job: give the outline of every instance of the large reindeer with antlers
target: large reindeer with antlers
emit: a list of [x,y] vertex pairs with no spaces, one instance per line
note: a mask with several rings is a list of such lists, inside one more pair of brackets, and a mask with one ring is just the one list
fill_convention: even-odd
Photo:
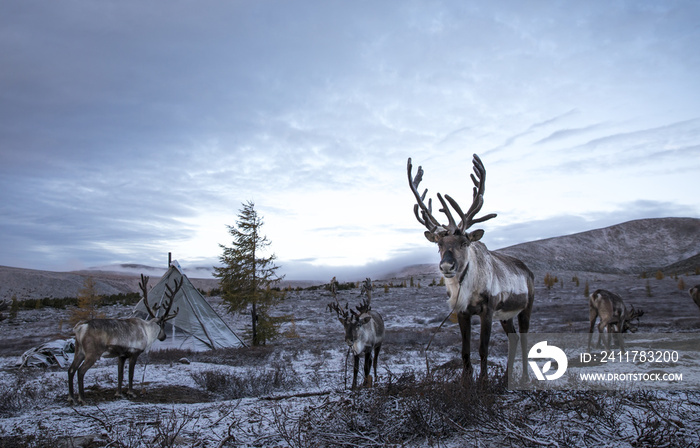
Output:
[[149,306],[147,299],[148,293],[147,286],[149,277],[141,275],[140,289],[142,290],[144,303],[151,320],[146,320],[135,317],[124,319],[94,319],[79,323],[74,327],[75,339],[75,357],[68,371],[69,395],[69,402],[75,405],[73,382],[74,374],[78,373],[79,404],[84,404],[84,375],[101,356],[110,357],[118,357],[118,382],[116,396],[122,396],[122,387],[124,365],[127,358],[129,359],[129,371],[128,388],[125,395],[132,397],[136,396],[133,390],[133,379],[136,360],[143,351],[147,350],[156,339],[163,341],[167,338],[164,328],[166,322],[174,318],[179,311],[179,307],[172,315],[170,312],[174,299],[183,283],[176,280],[174,289],[167,285],[166,302],[163,314],[158,316],[159,305]]
[[335,301],[328,304],[329,311],[335,311],[339,320],[345,329],[345,341],[352,350],[354,356],[352,389],[356,389],[360,356],[364,355],[364,375],[363,386],[372,386],[372,378],[369,372],[374,364],[374,378],[377,378],[377,363],[378,357],[384,337],[384,322],[382,316],[377,312],[371,309],[370,300],[363,300],[361,304],[356,307],[356,311],[349,309],[349,303],[343,309],[336,297]]
[[[474,185],[472,203],[465,214],[454,199],[448,195],[436,194],[448,221],[447,225],[440,224],[432,212],[432,199],[425,205],[426,189],[421,196],[417,190],[423,175],[422,166],[418,168],[417,174],[413,178],[411,158],[407,162],[408,182],[417,202],[414,206],[414,212],[418,221],[428,229],[424,234],[429,241],[437,244],[441,258],[439,267],[444,277],[449,296],[448,305],[457,315],[462,337],[462,355],[465,378],[471,378],[473,370],[470,358],[471,316],[480,316],[481,328],[479,351],[481,363],[480,378],[487,377],[487,359],[493,319],[499,320],[506,333],[516,334],[513,320],[517,315],[523,361],[523,380],[529,378],[525,364],[527,343],[526,339],[534,298],[534,275],[521,260],[489,250],[480,240],[485,232],[481,229],[467,232],[473,225],[494,218],[497,214],[490,214],[476,218],[482,207],[485,188],[485,168],[478,156],[474,153],[472,181]],[[513,365],[517,338],[509,338],[509,354],[506,374],[510,375]],[[455,220],[449,206],[455,211],[460,219],[459,224]]]

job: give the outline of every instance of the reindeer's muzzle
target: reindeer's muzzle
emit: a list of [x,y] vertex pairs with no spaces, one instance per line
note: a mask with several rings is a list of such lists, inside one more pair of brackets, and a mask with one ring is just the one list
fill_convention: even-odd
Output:
[[454,277],[457,273],[457,263],[451,251],[447,251],[443,256],[439,266],[440,270],[445,278],[450,278]]

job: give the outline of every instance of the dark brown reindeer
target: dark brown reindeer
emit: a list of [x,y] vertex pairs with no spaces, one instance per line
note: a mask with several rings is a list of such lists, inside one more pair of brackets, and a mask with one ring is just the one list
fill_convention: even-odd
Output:
[[384,337],[384,322],[382,316],[377,312],[371,309],[369,300],[364,300],[355,310],[349,309],[349,303],[343,308],[336,298],[335,302],[328,303],[328,308],[331,312],[335,311],[339,320],[345,329],[345,341],[352,350],[354,356],[352,389],[356,389],[360,356],[364,355],[364,375],[363,386],[371,387],[373,382],[370,372],[374,364],[374,378],[377,378],[377,365],[378,357]]
[[600,345],[603,333],[607,333],[604,342],[608,348],[610,344],[610,335],[614,333],[636,332],[637,328],[636,325],[632,324],[632,320],[637,319],[644,314],[644,310],[636,310],[631,305],[629,310],[620,296],[604,289],[598,289],[589,296],[589,318],[590,324],[589,331],[588,346],[590,347],[596,320],[600,318],[598,326],[599,334],[598,344]]
[[118,382],[116,396],[122,396],[122,387],[124,365],[127,358],[129,359],[129,371],[128,388],[125,395],[132,397],[136,396],[133,390],[133,379],[136,360],[142,352],[149,348],[156,339],[163,341],[167,338],[164,329],[165,322],[177,316],[179,308],[172,315],[170,312],[174,299],[183,283],[176,280],[174,289],[166,285],[167,290],[166,295],[167,300],[163,314],[158,316],[159,305],[150,308],[147,299],[147,286],[149,278],[141,275],[140,289],[142,290],[144,303],[151,320],[146,320],[135,317],[124,319],[94,319],[78,323],[74,328],[75,338],[75,357],[68,371],[69,397],[69,403],[75,404],[73,381],[74,376],[77,370],[79,395],[77,403],[84,404],[84,378],[85,374],[101,356],[110,357],[118,357]]
[[700,284],[695,286],[688,291],[690,296],[698,307],[700,307]]
[[[526,340],[534,298],[534,275],[521,260],[489,250],[480,240],[485,232],[481,229],[467,232],[473,225],[494,218],[497,214],[489,214],[475,219],[483,205],[483,197],[485,189],[485,168],[478,156],[474,153],[472,180],[474,184],[472,203],[465,214],[456,201],[447,195],[436,194],[448,221],[447,225],[440,224],[432,213],[432,199],[425,204],[427,189],[420,196],[418,187],[424,172],[420,166],[417,173],[413,178],[411,159],[407,162],[408,182],[417,202],[413,207],[417,220],[427,228],[425,236],[430,242],[437,243],[441,259],[438,266],[444,277],[449,296],[448,305],[457,315],[462,337],[462,355],[465,378],[471,378],[473,370],[470,358],[471,316],[480,316],[481,328],[479,351],[481,363],[480,378],[486,378],[488,349],[493,319],[499,320],[506,333],[516,335],[514,320],[517,315],[523,362],[523,381],[527,380],[528,375],[525,363],[527,344]],[[510,375],[513,365],[518,336],[509,339],[509,355],[506,374]],[[460,218],[460,223],[456,222],[449,208],[448,203]]]

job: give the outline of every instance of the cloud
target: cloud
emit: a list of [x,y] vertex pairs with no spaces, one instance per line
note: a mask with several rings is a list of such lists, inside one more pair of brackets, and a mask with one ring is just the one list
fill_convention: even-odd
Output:
[[552,133],[548,136],[535,142],[534,144],[542,144],[570,138],[573,137],[577,137],[599,129],[602,125],[601,123],[575,129],[564,129],[558,130]]
[[[160,4],[126,1],[117,4],[80,1],[58,6],[17,2],[2,8],[0,46],[4,64],[0,79],[0,232],[4,244],[0,263],[57,267],[79,259],[88,265],[127,262],[145,263],[172,248],[194,259],[212,257],[242,202],[252,198],[260,208],[286,258],[322,261],[328,246],[344,247],[332,260],[356,265],[358,247],[373,249],[372,261],[397,256],[401,247],[413,248],[415,232],[402,219],[414,223],[405,178],[406,157],[431,165],[437,190],[461,192],[472,152],[485,156],[492,180],[488,201],[519,216],[574,215],[561,199],[575,198],[586,220],[604,202],[660,201],[664,195],[697,211],[697,200],[684,193],[692,182],[700,141],[695,93],[700,59],[696,52],[698,5],[685,2],[661,5],[625,4],[612,8],[583,3],[548,6],[479,5],[461,2],[376,4],[297,2],[204,2],[198,5],[176,0],[164,15]],[[636,178],[653,176],[655,184],[640,185]],[[561,230],[577,227],[575,221],[561,220]],[[351,237],[334,243],[334,231]]]

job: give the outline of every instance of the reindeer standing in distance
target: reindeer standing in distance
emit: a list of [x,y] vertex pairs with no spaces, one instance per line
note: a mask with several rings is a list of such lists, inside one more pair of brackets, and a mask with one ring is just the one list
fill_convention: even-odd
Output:
[[688,291],[690,296],[698,307],[700,307],[700,284],[695,286]]
[[372,282],[370,278],[366,278],[364,282],[363,283],[362,282],[360,295],[366,295],[368,303],[371,303],[371,296],[373,288]]
[[363,300],[361,304],[356,307],[357,312],[349,308],[348,302],[343,309],[336,297],[335,302],[329,303],[327,307],[331,313],[335,311],[339,320],[345,329],[345,341],[352,350],[354,356],[352,389],[356,389],[360,356],[364,355],[364,380],[362,386],[371,387],[373,380],[370,374],[371,369],[374,364],[374,378],[377,378],[377,367],[378,357],[384,337],[384,322],[382,316],[371,308],[369,300]]
[[[449,296],[448,305],[457,315],[462,337],[462,356],[465,378],[471,379],[473,370],[470,358],[471,316],[480,316],[481,328],[479,351],[481,363],[480,378],[486,378],[488,351],[493,319],[499,320],[505,332],[516,336],[509,339],[509,354],[506,374],[511,375],[518,338],[513,320],[517,315],[523,362],[523,382],[528,379],[526,364],[527,335],[534,298],[534,275],[521,260],[489,250],[480,240],[485,232],[481,229],[467,232],[473,225],[494,218],[496,213],[475,218],[483,206],[483,197],[485,189],[485,168],[478,156],[473,154],[473,168],[476,175],[470,174],[474,184],[472,203],[465,214],[456,201],[447,195],[436,194],[448,221],[447,225],[440,224],[432,213],[432,199],[425,204],[427,188],[421,196],[417,189],[424,172],[419,166],[416,176],[412,177],[412,163],[409,157],[407,167],[409,185],[417,201],[413,208],[416,219],[428,229],[424,234],[429,241],[437,244],[441,258],[439,267],[444,277]],[[461,221],[456,223],[447,203],[454,209]]]
[[109,357],[118,357],[118,382],[116,396],[122,396],[122,387],[124,365],[127,358],[129,359],[129,371],[128,388],[125,395],[132,397],[136,396],[133,390],[133,379],[136,360],[143,351],[147,350],[156,339],[163,341],[167,338],[164,328],[166,321],[173,319],[179,311],[179,307],[172,315],[170,312],[174,299],[182,284],[176,280],[174,290],[167,284],[166,301],[164,312],[161,316],[156,316],[160,305],[149,306],[147,297],[148,293],[147,286],[149,278],[142,274],[139,286],[142,291],[144,303],[151,320],[147,321],[143,319],[135,317],[124,319],[94,319],[78,323],[74,328],[75,338],[75,355],[72,363],[68,370],[69,400],[70,404],[77,404],[74,395],[73,379],[77,370],[79,395],[77,403],[84,404],[84,375],[102,356]]
[[604,332],[606,332],[605,345],[609,348],[610,336],[613,333],[619,334],[627,332],[636,332],[636,326],[632,326],[631,321],[640,317],[644,314],[644,310],[635,310],[633,306],[628,310],[624,302],[620,296],[609,291],[601,289],[598,289],[589,295],[589,320],[590,322],[588,344],[590,350],[593,332],[596,320],[601,317],[598,325],[599,335],[598,345],[601,345],[601,338]]

